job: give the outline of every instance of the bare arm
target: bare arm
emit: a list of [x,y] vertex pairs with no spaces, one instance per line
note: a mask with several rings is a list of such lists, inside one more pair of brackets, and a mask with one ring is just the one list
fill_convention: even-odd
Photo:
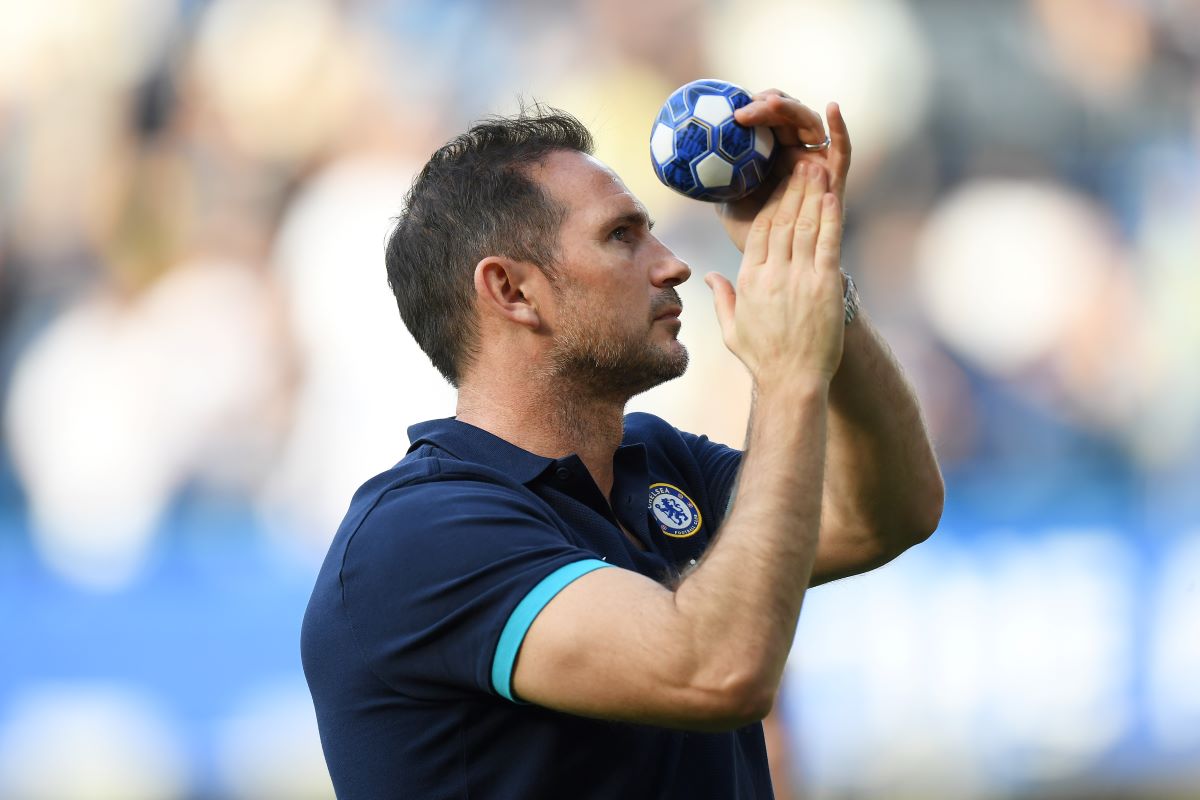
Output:
[[636,573],[617,569],[596,570],[569,585],[544,608],[529,629],[514,668],[513,685],[519,698],[571,713],[652,724],[710,730],[734,728],[767,715],[777,691],[816,554],[825,466],[830,383],[841,359],[843,332],[839,260],[841,213],[835,198],[826,192],[825,170],[813,168],[807,176],[799,169],[783,187],[772,210],[759,215],[749,233],[737,290],[722,277],[709,276],[726,342],[754,376],[756,394],[739,498],[719,537],[696,569],[672,591]]
[[820,547],[810,586],[876,568],[931,535],[938,525],[943,505],[944,489],[940,471],[915,395],[889,348],[864,315],[860,315],[845,331],[845,355],[831,386],[829,429]]

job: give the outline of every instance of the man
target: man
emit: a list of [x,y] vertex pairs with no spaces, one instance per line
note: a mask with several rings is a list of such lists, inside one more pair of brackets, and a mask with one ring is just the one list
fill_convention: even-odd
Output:
[[832,147],[810,151],[803,140],[825,138],[819,116],[792,99],[771,90],[737,112],[743,125],[772,125],[784,146],[775,188],[720,210],[726,229],[744,254],[736,288],[716,273],[708,276],[725,341],[754,377],[755,397],[744,454],[679,430],[648,414],[623,415],[628,398],[685,371],[688,355],[678,340],[681,307],[675,289],[691,271],[653,236],[647,212],[613,172],[592,157],[588,131],[564,113],[540,113],[479,124],[438,151],[415,181],[387,249],[388,277],[409,331],[459,393],[456,418],[414,425],[408,456],[359,490],[321,571],[304,621],[302,653],[334,786],[342,798],[760,798],[772,796],[760,723],[777,693],[806,587],[876,567],[932,533],[941,514],[942,482],[916,402],[886,348],[847,294],[840,267],[841,198],[851,147],[838,107],[828,108]]

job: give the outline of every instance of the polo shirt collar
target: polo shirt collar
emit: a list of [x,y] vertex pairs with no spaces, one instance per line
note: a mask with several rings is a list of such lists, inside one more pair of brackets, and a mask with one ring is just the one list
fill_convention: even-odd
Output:
[[483,464],[511,476],[522,483],[528,483],[539,476],[555,463],[554,459],[533,454],[487,431],[452,417],[418,423],[408,428],[411,452],[422,444],[431,444],[464,461]]
[[[418,423],[409,427],[410,453],[422,444],[431,444],[464,461],[483,464],[509,475],[522,483],[529,483],[561,461],[531,453],[485,430],[451,417]],[[623,442],[616,451],[614,465],[625,459],[634,459],[633,463],[644,473],[646,468],[646,452],[644,444]]]

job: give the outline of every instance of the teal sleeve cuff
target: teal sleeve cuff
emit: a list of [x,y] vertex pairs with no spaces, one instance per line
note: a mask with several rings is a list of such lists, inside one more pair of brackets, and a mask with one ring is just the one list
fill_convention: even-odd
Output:
[[508,700],[517,702],[513,696],[511,684],[513,668],[521,645],[532,622],[541,611],[562,589],[581,576],[598,569],[613,566],[593,558],[568,564],[552,572],[536,585],[518,604],[507,621],[501,633],[492,665],[492,683],[495,690]]

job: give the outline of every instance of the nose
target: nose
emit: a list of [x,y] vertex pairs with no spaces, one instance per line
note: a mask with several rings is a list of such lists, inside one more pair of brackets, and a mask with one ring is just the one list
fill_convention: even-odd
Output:
[[662,252],[653,272],[653,281],[656,286],[665,287],[674,287],[687,281],[691,275],[690,267],[686,262],[679,258],[667,247],[658,241],[658,245]]

